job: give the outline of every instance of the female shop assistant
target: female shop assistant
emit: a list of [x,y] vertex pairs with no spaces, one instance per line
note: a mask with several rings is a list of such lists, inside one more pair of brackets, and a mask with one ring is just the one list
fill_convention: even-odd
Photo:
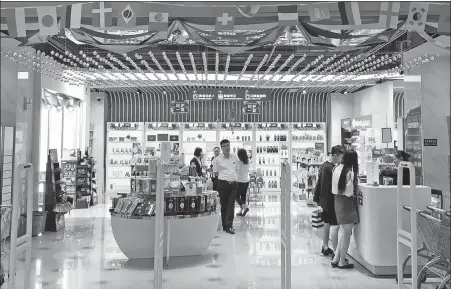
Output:
[[[409,161],[411,155],[401,150],[398,150],[395,155],[395,161],[394,159],[395,167],[393,168],[387,168],[382,171],[380,173],[382,177],[389,177],[393,179],[393,184],[397,186],[398,174],[398,166],[401,161],[405,162]],[[409,169],[407,168],[403,168],[403,177],[402,184],[405,185],[410,185],[410,178]]]
[[195,168],[197,176],[201,176],[203,175],[202,172],[202,148],[197,147],[194,151],[194,156],[192,160],[190,162],[190,166],[195,166]]

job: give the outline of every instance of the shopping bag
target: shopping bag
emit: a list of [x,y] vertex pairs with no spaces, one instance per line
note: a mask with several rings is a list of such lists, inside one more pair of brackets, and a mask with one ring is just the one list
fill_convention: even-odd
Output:
[[322,207],[317,207],[312,213],[311,221],[312,225],[313,228],[316,229],[322,228],[324,226],[324,222],[322,216],[323,212],[321,208]]

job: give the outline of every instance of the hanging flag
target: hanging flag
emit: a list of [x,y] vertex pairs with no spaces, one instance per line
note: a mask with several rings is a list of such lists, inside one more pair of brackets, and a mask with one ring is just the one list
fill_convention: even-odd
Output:
[[80,28],[81,26],[81,20],[82,8],[83,4],[79,3],[80,4],[66,5],[62,6],[59,15],[60,13],[60,28]]
[[447,35],[449,36],[450,34],[450,10],[448,5],[447,7],[443,7],[441,10],[439,17],[437,32],[438,34]]
[[93,27],[112,27],[112,7],[110,2],[94,2],[92,5],[92,11]]
[[167,31],[168,27],[169,17],[169,13],[155,12],[150,12],[149,15],[149,31]]
[[42,36],[50,36],[55,35],[58,33],[59,27],[58,29],[57,17],[56,6],[47,6],[45,7],[38,7],[37,10],[39,25],[39,34]]
[[411,2],[409,10],[409,12],[406,24],[406,29],[409,31],[423,32],[425,28],[429,5],[428,3],[420,2]]
[[320,21],[320,20],[329,19],[330,17],[330,13],[328,8],[327,3],[316,3],[312,4],[309,4],[308,8],[310,19],[311,22]]
[[279,26],[294,26],[299,24],[297,5],[293,5],[291,6],[278,6],[278,16]]
[[221,17],[217,17],[216,20],[215,27],[215,31],[233,31],[234,29],[234,21],[235,21],[234,17],[228,15],[228,13],[223,13]]
[[256,6],[246,6],[243,8],[236,6],[237,9],[244,17],[248,18],[252,18],[254,17],[256,13],[258,13],[260,6],[258,5]]
[[338,2],[338,6],[342,21],[342,24],[347,25],[362,25],[361,21],[360,12],[358,4],[358,2]]
[[398,24],[398,19],[400,8],[400,2],[381,2],[381,8],[379,18],[379,24],[380,24],[385,28],[389,28],[396,29]]
[[12,37],[26,37],[25,11],[24,8],[16,8],[14,9],[5,9],[5,14],[8,32],[9,36]]
[[118,27],[127,28],[135,28],[136,26],[137,13],[138,9],[138,4],[136,3],[122,2],[114,2],[113,5],[118,14],[118,21],[117,25]]

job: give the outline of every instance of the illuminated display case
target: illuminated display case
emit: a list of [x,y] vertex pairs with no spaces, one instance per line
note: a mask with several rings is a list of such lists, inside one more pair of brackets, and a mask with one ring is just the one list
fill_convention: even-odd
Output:
[[145,131],[144,154],[146,156],[160,156],[161,143],[168,141],[171,143],[171,152],[172,156],[179,156],[180,152],[180,128],[181,128],[179,123],[155,123],[145,122]]

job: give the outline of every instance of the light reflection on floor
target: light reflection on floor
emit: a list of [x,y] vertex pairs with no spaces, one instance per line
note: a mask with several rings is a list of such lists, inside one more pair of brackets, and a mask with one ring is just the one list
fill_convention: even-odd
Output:
[[[66,220],[66,228],[63,232],[53,233],[47,232],[42,236],[33,239],[32,269],[32,285],[24,287],[17,283],[15,289],[29,288],[38,289],[120,289],[153,288],[153,260],[128,260],[117,246],[112,233],[108,209],[104,204],[87,210],[75,210]],[[193,257],[171,258],[163,276],[165,289],[214,289],[218,288],[237,289],[273,289],[280,288],[280,266],[281,260],[280,229],[280,203],[265,203],[265,207],[252,207],[246,218],[235,217],[234,226],[237,234],[233,236],[219,231],[204,256]],[[345,271],[330,268],[330,259],[319,256],[320,240],[320,232],[312,229],[309,222],[312,209],[304,205],[294,204],[292,212],[293,251],[292,258],[292,288],[324,289],[367,288],[396,289],[396,284],[393,279],[376,279],[358,265],[355,270]],[[22,281],[24,262],[23,257],[19,257],[17,280]]]

